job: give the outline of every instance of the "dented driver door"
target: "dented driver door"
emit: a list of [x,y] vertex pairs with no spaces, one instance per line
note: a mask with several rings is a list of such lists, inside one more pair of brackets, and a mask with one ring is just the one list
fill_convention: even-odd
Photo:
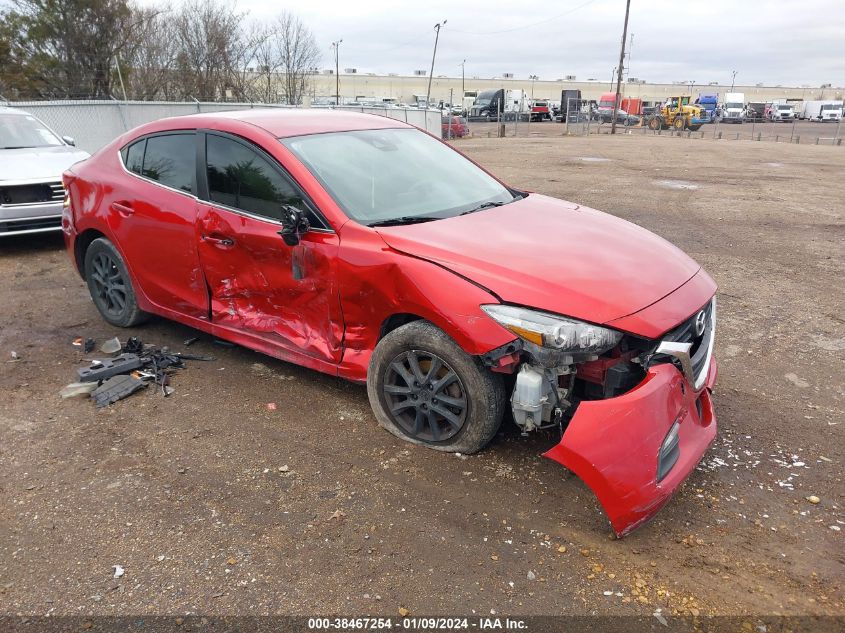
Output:
[[[211,323],[234,334],[239,333],[264,342],[268,353],[309,365],[307,358],[337,364],[341,358],[342,324],[334,264],[338,248],[338,237],[325,223],[301,190],[273,159],[241,139],[207,133],[205,146],[206,180],[197,216],[197,242],[200,261],[209,291],[209,315]],[[313,226],[297,246],[287,246],[279,234],[282,204],[289,204],[305,210]]]

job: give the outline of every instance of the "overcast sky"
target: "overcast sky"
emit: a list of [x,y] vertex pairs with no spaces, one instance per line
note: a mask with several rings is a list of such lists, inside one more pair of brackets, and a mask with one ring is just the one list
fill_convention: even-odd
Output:
[[[236,6],[261,19],[284,7],[299,15],[312,28],[324,53],[321,67],[333,67],[332,41],[342,38],[340,68],[355,67],[360,72],[409,74],[430,67],[435,22],[448,20],[440,35],[435,75],[460,76],[460,62],[466,58],[466,76],[491,77],[510,72],[519,78],[534,74],[552,80],[574,74],[580,81],[592,78],[609,81],[617,62],[626,0],[547,0],[543,2],[479,0],[424,0],[418,3],[399,0],[285,0],[276,4],[262,0],[239,0]],[[686,81],[731,83],[731,70],[738,70],[737,83],[775,85],[845,85],[845,7],[841,0],[703,0],[675,4],[651,0],[632,0],[628,34],[634,34],[629,76],[656,82]]]

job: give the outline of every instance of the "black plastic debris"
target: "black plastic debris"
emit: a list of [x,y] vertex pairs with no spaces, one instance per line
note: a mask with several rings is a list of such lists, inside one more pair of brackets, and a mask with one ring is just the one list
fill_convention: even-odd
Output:
[[83,348],[85,353],[89,353],[93,351],[95,346],[95,339],[91,338],[85,339]]
[[80,368],[77,371],[80,382],[90,382],[108,379],[115,375],[128,373],[143,366],[141,360],[136,354],[122,354],[119,356],[108,359],[95,359],[90,367]]
[[126,397],[145,387],[146,383],[130,375],[116,375],[107,380],[91,393],[91,397],[94,401],[97,408],[102,408]]
[[124,345],[123,344],[122,351],[124,353],[131,353],[140,355],[144,350],[144,345],[142,341],[137,337],[130,337]]
[[200,340],[200,337],[196,336],[198,337],[192,337],[187,339],[183,341],[183,345],[187,347],[191,345]]
[[[99,408],[130,395],[139,389],[138,383],[144,386],[152,382],[165,398],[175,390],[170,385],[170,377],[172,373],[185,367],[185,360],[213,361],[215,357],[172,352],[166,347],[158,348],[154,345],[146,345],[137,337],[130,337],[120,349],[120,355],[113,358],[100,358],[92,360],[90,366],[78,369],[79,380],[83,383],[104,382],[91,394]],[[112,380],[117,377],[130,380]],[[101,394],[96,399],[93,394]]]

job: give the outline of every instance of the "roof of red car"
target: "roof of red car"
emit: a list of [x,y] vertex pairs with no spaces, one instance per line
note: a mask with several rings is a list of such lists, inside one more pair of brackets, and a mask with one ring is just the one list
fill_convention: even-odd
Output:
[[360,130],[410,127],[406,123],[378,115],[331,109],[256,108],[254,109],[197,114],[178,118],[182,122],[186,119],[199,119],[196,124],[201,125],[200,121],[210,119],[228,119],[240,121],[260,127],[276,137],[285,137],[321,133]]

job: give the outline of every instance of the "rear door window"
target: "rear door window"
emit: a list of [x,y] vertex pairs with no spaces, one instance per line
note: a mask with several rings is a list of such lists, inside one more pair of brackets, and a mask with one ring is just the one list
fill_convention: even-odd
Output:
[[196,192],[196,152],[195,133],[178,133],[150,137],[146,141],[146,147],[143,159],[142,175],[169,187],[192,194]]

